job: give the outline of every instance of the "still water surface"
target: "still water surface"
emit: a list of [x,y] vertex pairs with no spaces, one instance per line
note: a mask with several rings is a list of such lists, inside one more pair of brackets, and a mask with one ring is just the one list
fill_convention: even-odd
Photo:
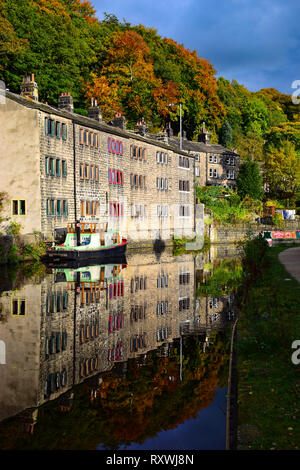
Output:
[[173,256],[172,251],[132,253],[107,265],[70,268],[38,265],[3,271],[0,286],[0,449],[83,449],[156,450],[225,449],[226,397],[228,370],[230,328],[235,317],[233,281],[239,268],[238,253],[214,247],[205,253]]

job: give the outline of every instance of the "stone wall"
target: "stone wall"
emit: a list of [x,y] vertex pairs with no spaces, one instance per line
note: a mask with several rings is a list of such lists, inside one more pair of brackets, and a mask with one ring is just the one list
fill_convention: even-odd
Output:
[[269,230],[273,231],[278,230],[299,230],[300,226],[299,221],[295,220],[296,221],[284,221],[282,227],[278,227],[262,225],[226,226],[216,226],[212,225],[208,228],[208,232],[206,232],[210,234],[210,239],[211,243],[217,243],[221,244],[226,243],[237,243],[245,240],[247,236],[258,236],[260,231]]
[[[3,219],[1,226],[1,231],[5,229],[11,221],[21,224],[23,233],[31,233],[41,230],[41,206],[40,175],[39,118],[37,110],[27,108],[7,98],[4,103],[0,103],[0,127],[1,137],[0,154],[1,160],[0,191],[6,193],[7,197],[4,202],[3,209],[1,215]],[[18,207],[18,214],[13,214],[13,201],[25,201],[25,212],[23,215]]]

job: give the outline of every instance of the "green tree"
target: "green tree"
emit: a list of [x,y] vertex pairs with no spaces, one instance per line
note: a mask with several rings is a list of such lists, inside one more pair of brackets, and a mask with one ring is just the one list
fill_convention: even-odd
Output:
[[225,120],[220,130],[219,137],[219,141],[222,146],[229,148],[232,144],[232,129],[228,121],[229,120]]
[[237,191],[239,196],[243,199],[248,195],[250,197],[254,199],[261,199],[264,193],[262,185],[263,179],[258,166],[257,162],[248,159],[240,165],[239,172],[237,180]]
[[270,145],[265,155],[264,168],[264,180],[272,197],[288,199],[294,198],[299,188],[299,158],[298,160],[294,144],[288,141],[284,141],[278,148],[273,145]]
[[246,135],[241,133],[236,137],[236,145],[238,149],[239,154],[241,157],[241,159],[248,159],[259,162],[263,160],[264,141],[263,137],[253,131],[249,131]]

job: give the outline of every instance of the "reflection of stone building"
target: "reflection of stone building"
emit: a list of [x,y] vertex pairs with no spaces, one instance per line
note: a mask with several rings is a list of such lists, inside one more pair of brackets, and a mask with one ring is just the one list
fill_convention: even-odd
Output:
[[[195,268],[197,260],[190,254],[174,257],[167,250],[158,255],[154,253],[128,254],[127,265],[92,266],[76,270],[55,270],[44,278],[40,284],[29,284],[16,291],[4,293],[0,298],[3,320],[0,324],[1,353],[0,358],[1,379],[0,392],[0,421],[25,409],[40,406],[46,401],[62,396],[68,401],[66,393],[71,391],[73,386],[102,372],[110,370],[115,364],[122,364],[126,367],[126,360],[159,348],[162,355],[168,355],[168,344],[185,333],[209,331],[213,328],[222,327],[228,299],[195,299]],[[203,257],[202,266],[207,262],[208,254]]]

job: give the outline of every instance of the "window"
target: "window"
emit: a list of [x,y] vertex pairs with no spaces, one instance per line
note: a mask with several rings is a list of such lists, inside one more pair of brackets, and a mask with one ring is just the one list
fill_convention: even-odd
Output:
[[235,171],[233,170],[227,170],[226,173],[227,179],[235,179]]
[[55,214],[55,203],[54,199],[48,199],[47,202],[47,215],[54,216]]
[[179,276],[179,284],[181,285],[185,285],[190,283],[190,273],[188,272],[186,273],[180,273]]
[[79,134],[79,143],[82,144],[84,143],[84,139],[83,135],[84,133],[83,129],[80,129]]
[[120,141],[116,141],[115,139],[109,138],[107,139],[108,147],[108,152],[119,155],[123,155],[123,143]]
[[123,185],[123,172],[113,169],[109,169],[108,172],[108,182],[114,184]]
[[119,203],[113,202],[115,203],[109,203],[109,215],[113,217],[120,217],[124,215],[124,207],[123,203]]
[[60,124],[61,123],[57,122],[55,124],[55,134],[57,139],[61,138],[60,137]]
[[54,176],[55,172],[54,167],[54,158],[50,157],[49,160],[49,174],[52,176]]
[[190,215],[190,207],[187,205],[181,205],[183,206],[179,206],[179,217],[189,217]]
[[84,179],[92,181],[99,181],[99,169],[97,166],[80,163],[79,170],[80,179]]
[[168,179],[166,178],[161,178],[157,177],[157,190],[167,190],[168,188]]
[[156,312],[157,316],[167,314],[169,310],[168,301],[158,301],[157,303]]
[[164,205],[162,206],[158,205],[157,208],[157,217],[162,218],[168,217],[169,216],[168,205]]
[[67,200],[63,200],[62,203],[62,208],[63,216],[67,216],[68,212],[67,205]]
[[54,120],[50,119],[48,119],[48,135],[53,136],[54,136]]
[[22,299],[12,299],[11,304],[11,315],[16,316],[24,316],[26,312],[26,300]]
[[200,175],[200,168],[196,166],[195,169],[195,176],[199,177]]
[[61,200],[47,199],[46,204],[46,208],[47,216],[67,216],[68,212],[67,204],[67,200]]
[[212,178],[218,178],[218,170],[216,169],[210,168],[209,171],[209,176]]
[[93,145],[94,147],[98,147],[98,134],[93,134]]
[[156,154],[156,163],[159,163],[167,165],[168,163],[168,154],[161,151],[157,151]]
[[65,123],[63,123],[62,126],[62,138],[65,142],[67,139],[67,127]]
[[179,191],[189,192],[190,191],[190,187],[188,179],[187,181],[185,180],[179,180]]
[[180,298],[179,301],[179,311],[185,310],[190,308],[190,298],[186,297],[184,298]]
[[188,157],[179,156],[179,167],[182,168],[189,169],[190,167],[190,162]]
[[67,176],[67,162],[64,160],[62,160],[62,176],[65,177]]
[[217,298],[209,298],[209,303],[210,309],[214,308],[218,308],[219,303],[219,299]]
[[147,181],[146,176],[141,175],[131,174],[130,177],[130,182],[131,188],[142,189],[146,189],[146,185]]
[[56,202],[56,212],[57,216],[61,216],[61,202],[62,201],[58,200]]
[[147,216],[147,206],[145,205],[132,205],[131,208],[131,217],[134,218],[146,218]]
[[26,204],[25,200],[12,200],[12,215],[26,215]]
[[56,176],[60,176],[60,160],[58,159],[56,159],[55,168],[55,172]]
[[130,152],[131,158],[137,158],[137,147],[133,145],[132,145],[130,149],[132,151]]
[[157,288],[161,288],[168,287],[168,275],[163,274],[159,274],[157,278]]

